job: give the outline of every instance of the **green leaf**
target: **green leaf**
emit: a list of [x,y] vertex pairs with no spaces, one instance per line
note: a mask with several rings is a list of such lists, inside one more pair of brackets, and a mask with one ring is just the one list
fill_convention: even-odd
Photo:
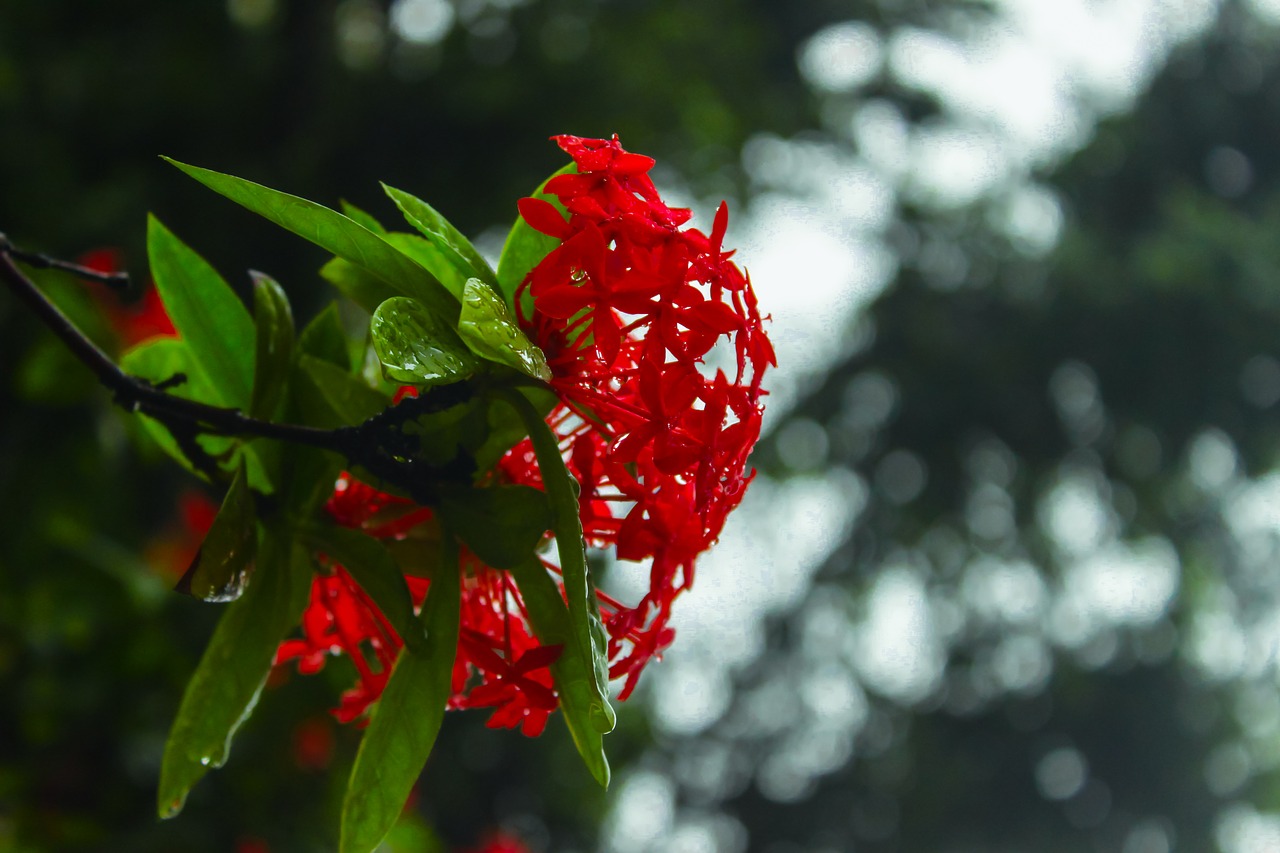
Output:
[[464,282],[469,274],[469,267],[460,267],[451,261],[448,255],[448,250],[415,233],[401,232],[389,232],[385,238],[389,243],[430,271],[455,298],[461,299]]
[[384,300],[399,295],[399,291],[368,270],[340,257],[334,257],[321,268],[320,275],[341,293],[371,314]]
[[458,302],[429,272],[390,245],[378,234],[346,216],[316,203],[236,177],[166,159],[193,178],[235,202],[364,269],[403,295],[417,299],[432,313],[453,324],[459,312]]
[[420,618],[428,631],[426,654],[402,651],[360,744],[344,800],[340,846],[341,853],[368,853],[376,848],[396,821],[430,753],[439,730],[451,690],[452,673],[459,635],[460,599],[457,546],[449,534],[442,537],[440,570],[434,574]]
[[[487,470],[499,461],[508,450],[529,434],[524,422],[508,405],[490,405],[488,409],[488,432],[486,440],[473,453],[478,470]],[[555,393],[544,388],[531,386],[521,386],[516,390],[529,399],[542,418],[550,412],[559,401]]]
[[345,370],[350,370],[351,360],[348,349],[346,332],[336,303],[331,302],[309,322],[299,335],[297,346],[298,352],[328,362]]
[[393,381],[426,386],[451,383],[471,375],[477,369],[477,363],[459,340],[453,329],[444,325],[415,300],[404,297],[393,297],[378,307],[371,320],[371,333],[373,345],[387,378]]
[[251,272],[254,291],[254,318],[256,329],[253,387],[249,413],[251,417],[270,420],[275,415],[283,396],[292,360],[295,332],[291,308],[286,293],[272,277],[259,272]]
[[610,770],[603,744],[603,734],[595,723],[601,712],[595,709],[599,701],[593,681],[593,667],[591,661],[582,655],[580,647],[574,640],[576,634],[558,587],[539,560],[529,559],[512,567],[511,574],[516,582],[537,638],[542,645],[563,645],[561,656],[550,667],[560,697],[562,713],[576,747],[589,771],[601,786],[607,788],[610,780]]
[[247,310],[229,286],[208,263],[163,226],[153,215],[148,220],[148,251],[152,274],[161,299],[179,334],[190,350],[194,370],[207,379],[219,398],[205,401],[247,410],[251,400],[253,375],[254,327]]
[[311,559],[305,549],[270,527],[264,532],[254,575],[244,595],[226,609],[197,668],[187,686],[163,754],[158,797],[158,812],[163,819],[179,813],[191,788],[211,768],[222,766],[227,757],[232,736],[253,708],[272,665],[278,645],[300,618],[310,589]]
[[358,377],[330,362],[303,353],[297,360],[298,371],[292,387],[305,424],[328,428],[358,424],[389,407],[392,401]]
[[[120,360],[121,369],[127,373],[155,383],[163,382],[180,374],[186,376],[186,381],[170,390],[172,395],[217,404],[221,403],[220,397],[211,389],[206,379],[198,372],[188,346],[183,341],[172,338],[159,338],[140,345],[127,352]],[[144,416],[139,420],[147,433],[163,451],[186,468],[199,476],[168,430],[158,421]],[[230,439],[216,436],[217,450],[224,451],[232,444]],[[200,443],[208,449],[208,439],[203,439]]]
[[376,218],[343,198],[339,203],[343,214],[369,230],[384,237],[388,232]]
[[613,729],[616,718],[607,696],[608,672],[607,642],[596,599],[589,577],[577,497],[580,489],[563,462],[555,436],[529,400],[514,389],[503,389],[498,393],[517,411],[529,432],[554,519],[553,527],[559,555],[573,645],[582,658],[589,663],[594,700],[588,705],[591,723],[599,732],[606,733]]
[[449,264],[453,266],[463,279],[477,277],[496,289],[498,285],[497,275],[489,264],[462,233],[429,204],[408,193],[384,184],[383,189],[405,216],[406,220],[423,234],[440,252]]
[[552,375],[543,352],[526,336],[513,319],[506,303],[487,284],[476,278],[470,278],[465,284],[458,328],[459,335],[471,351],[484,358],[513,368],[542,381],[549,381]]
[[[126,373],[157,383],[171,379],[180,374],[186,377],[185,381],[169,390],[171,395],[217,405],[228,405],[195,365],[194,358],[185,342],[172,338],[159,338],[133,348],[121,358],[121,367]],[[160,449],[197,477],[207,479],[203,473],[195,469],[166,426],[153,418],[143,415],[138,420],[142,428]],[[233,459],[233,450],[239,441],[228,437],[207,435],[197,437],[196,441],[208,454],[225,462]],[[266,476],[254,448],[242,444],[251,477],[251,484],[265,492],[270,491]]]
[[[498,263],[497,275],[500,291],[508,303],[514,306],[514,299],[517,290],[529,272],[561,243],[558,239],[535,230],[518,214],[505,242]],[[550,202],[564,213],[564,209],[556,196],[545,193],[545,186],[553,177],[576,172],[576,165],[571,163],[555,173],[540,185],[533,196]]]
[[251,572],[257,544],[256,509],[243,462],[232,479],[217,515],[193,561],[175,587],[177,591],[205,601],[226,602],[240,598],[246,587]]
[[413,602],[402,572],[389,551],[381,542],[359,531],[337,526],[312,524],[304,528],[303,535],[309,544],[343,566],[375,603],[404,642],[416,652],[425,653],[425,636],[414,612]]
[[552,516],[545,492],[527,486],[500,486],[485,488],[442,488],[439,509],[448,527],[455,532],[482,561],[495,568],[507,569],[530,558],[552,523]]

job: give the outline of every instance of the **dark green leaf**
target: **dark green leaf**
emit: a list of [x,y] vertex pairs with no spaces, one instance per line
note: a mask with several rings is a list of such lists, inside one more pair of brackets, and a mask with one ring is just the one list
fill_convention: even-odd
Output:
[[292,360],[295,332],[291,308],[286,294],[279,284],[269,276],[258,272],[251,272],[254,290],[254,319],[256,330],[253,388],[249,412],[251,417],[269,420],[273,418],[282,399]]
[[159,816],[172,817],[180,811],[191,788],[210,769],[224,764],[233,734],[252,710],[273,663],[278,644],[298,621],[306,603],[312,574],[309,553],[276,530],[268,529],[258,550],[257,565],[251,582],[242,598],[227,607],[194,674],[188,684],[164,750],[158,796]]
[[459,303],[429,272],[387,243],[381,236],[355,221],[322,205],[236,177],[170,160],[172,164],[215,191],[285,228],[366,270],[402,294],[419,300],[434,314],[452,324],[459,313]]
[[607,644],[596,598],[589,579],[578,502],[579,487],[563,462],[555,436],[526,397],[511,389],[505,389],[501,395],[519,414],[529,432],[554,519],[553,529],[559,554],[573,644],[583,659],[589,662],[594,697],[588,707],[591,723],[601,732],[611,732],[616,719],[607,694],[608,673]]
[[218,513],[193,561],[175,587],[177,591],[205,601],[226,602],[241,598],[252,570],[257,542],[256,511],[243,463],[238,469],[225,495]]
[[205,402],[247,409],[251,401],[253,377],[254,327],[250,315],[237,296],[211,266],[151,216],[148,220],[148,251],[152,274],[161,299],[179,334],[189,348],[193,361],[192,369],[206,378],[219,397]]
[[429,204],[408,193],[383,184],[384,190],[402,212],[408,222],[416,228],[436,247],[461,275],[462,279],[477,277],[496,289],[498,285],[497,274],[468,239],[442,215]]
[[[486,470],[496,463],[513,446],[528,435],[524,422],[508,405],[494,405],[488,407],[488,434],[483,444],[476,449],[473,455],[479,470]],[[542,417],[552,410],[558,402],[558,398],[553,391],[531,386],[521,386],[516,390],[528,399]]]
[[313,517],[333,494],[335,484],[341,471],[346,467],[346,460],[333,453],[299,445],[285,445],[282,458],[284,506],[289,518],[298,524]]
[[550,667],[560,697],[562,714],[576,746],[589,771],[602,787],[607,787],[610,780],[610,770],[603,744],[603,736],[595,722],[604,712],[598,705],[598,695],[593,683],[593,667],[591,661],[583,656],[558,587],[539,560],[530,559],[511,568],[538,641],[544,645],[563,645],[562,655]]
[[297,346],[298,352],[326,361],[345,370],[350,370],[351,361],[346,334],[336,302],[331,302],[309,322],[299,335]]
[[390,399],[358,377],[330,362],[304,354],[299,356],[294,391],[304,422],[309,425],[329,428],[360,423],[392,405]]
[[430,753],[441,724],[451,689],[452,672],[457,646],[460,620],[458,554],[450,534],[442,538],[440,570],[434,574],[420,618],[427,630],[427,647],[425,655],[406,650],[401,653],[360,745],[353,768],[343,806],[340,853],[368,853],[376,848],[401,814],[405,802]]
[[[518,214],[506,239],[499,261],[497,275],[500,291],[508,303],[514,306],[515,293],[529,272],[561,243],[558,239],[535,230]],[[577,170],[575,164],[569,164],[552,175],[538,187],[532,196],[548,201],[564,212],[564,208],[556,197],[545,193],[544,189],[548,181],[560,175],[573,173]]]
[[477,363],[466,348],[462,345],[453,329],[445,325],[415,300],[404,297],[393,297],[378,307],[371,320],[371,334],[373,345],[387,378],[392,381],[418,385],[434,385],[451,383],[471,375],[477,369]]
[[309,544],[343,566],[375,603],[405,643],[415,651],[425,653],[425,639],[421,625],[415,615],[411,596],[402,572],[389,551],[381,542],[359,531],[333,525],[309,525],[304,531],[304,536]]
[[501,486],[486,488],[451,488],[443,490],[439,509],[448,527],[455,532],[482,561],[495,568],[508,569],[516,564],[529,559],[551,525],[552,517],[545,493],[527,486]]
[[511,367],[537,379],[548,381],[552,375],[542,351],[520,329],[502,298],[488,285],[475,277],[465,283],[458,329],[459,335],[471,351],[484,358]]

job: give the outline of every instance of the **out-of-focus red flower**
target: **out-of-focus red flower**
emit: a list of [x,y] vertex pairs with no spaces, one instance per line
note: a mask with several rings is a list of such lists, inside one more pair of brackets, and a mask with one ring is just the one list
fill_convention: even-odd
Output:
[[487,835],[482,838],[478,846],[460,852],[462,853],[530,853],[529,849],[519,837],[507,832],[499,831]]
[[[148,283],[141,297],[133,304],[121,305],[116,295],[97,287],[92,291],[99,302],[118,341],[120,350],[127,350],[141,343],[160,337],[177,337],[177,332],[153,284]],[[84,254],[76,260],[79,264],[97,272],[112,273],[123,269],[121,253],[115,249],[99,249]]]
[[[580,514],[587,543],[624,559],[649,562],[650,589],[632,606],[598,593],[609,641],[610,677],[626,679],[620,697],[630,695],[642,671],[675,637],[669,624],[672,602],[692,584],[696,558],[718,538],[728,513],[739,504],[752,477],[745,464],[760,431],[764,372],[776,362],[749,279],[723,249],[728,206],[718,208],[710,236],[685,225],[691,213],[664,204],[648,175],[652,159],[624,151],[618,141],[555,137],[579,168],[546,184],[569,215],[542,199],[523,199],[518,207],[527,224],[561,241],[520,286],[521,324],[547,355],[560,404],[547,416],[567,464],[581,485]],[[559,701],[549,669],[561,648],[537,643],[517,589],[505,572],[491,569],[463,550],[461,630],[449,708],[493,707],[489,725],[539,735]],[[358,719],[381,693],[402,641],[340,565],[315,578],[301,638],[284,642],[276,662],[295,661],[300,672],[318,671],[329,654],[346,653],[360,675],[336,713],[340,720]],[[387,540],[417,536],[434,522],[431,511],[342,475],[327,509],[337,522]],[[499,462],[502,480],[542,488],[534,452],[526,438]],[[427,593],[428,581],[408,576],[411,593],[419,605]]]
[[313,717],[301,721],[295,725],[292,735],[292,753],[294,762],[299,768],[309,770],[322,770],[328,767],[333,757],[335,742],[332,721],[324,717]]
[[189,568],[217,514],[219,506],[201,491],[187,490],[178,496],[178,512],[144,548],[144,557],[147,563],[166,578],[177,579]]
[[235,853],[270,853],[270,846],[263,840],[256,837],[243,837],[238,839],[235,845]]

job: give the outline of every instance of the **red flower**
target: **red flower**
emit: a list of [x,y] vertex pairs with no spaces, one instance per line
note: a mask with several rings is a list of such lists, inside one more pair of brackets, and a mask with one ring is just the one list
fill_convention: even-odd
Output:
[[481,840],[480,845],[465,852],[466,853],[529,853],[528,847],[515,835],[503,831],[489,834]]
[[[115,295],[96,287],[91,291],[99,301],[111,327],[115,333],[121,350],[126,350],[154,338],[177,336],[177,332],[154,286],[149,284],[138,301],[129,305],[121,306]],[[77,262],[86,268],[104,273],[118,272],[123,268],[121,253],[114,249],[98,249],[82,255]]]
[[[570,213],[567,220],[544,199],[523,199],[519,213],[532,227],[561,241],[529,274],[522,286],[533,302],[521,323],[547,355],[560,403],[547,418],[581,487],[580,514],[588,545],[612,550],[622,559],[649,562],[650,591],[632,607],[598,594],[609,641],[610,677],[625,678],[621,698],[629,696],[645,666],[674,640],[669,623],[672,601],[692,584],[695,559],[713,543],[752,478],[745,461],[760,432],[763,373],[775,361],[749,280],[723,249],[728,206],[719,206],[710,236],[684,226],[691,213],[664,205],[648,175],[654,161],[623,150],[617,141],[556,137],[579,171],[554,178],[546,187]],[[517,589],[505,572],[492,569],[464,550],[459,568],[462,573],[461,631],[449,708],[494,707],[488,724],[539,735],[559,701],[549,668],[562,649],[537,644]],[[360,682],[344,696],[337,717],[355,720],[380,695],[402,641],[340,565],[315,579],[301,637],[281,645],[276,661],[296,660],[300,672],[317,671],[332,652],[348,654],[358,670]],[[327,509],[337,522],[386,540],[410,537],[434,522],[431,511],[342,475]],[[511,449],[498,464],[503,480],[542,488],[542,480],[528,439]],[[426,598],[427,580],[407,576],[416,603]]]
[[[643,666],[671,642],[674,634],[667,624],[673,599],[691,584],[695,559],[717,539],[727,514],[740,502],[752,475],[746,472],[746,459],[760,432],[763,374],[775,361],[749,280],[722,247],[728,221],[727,204],[719,206],[710,236],[684,225],[690,212],[665,206],[647,175],[654,161],[624,151],[617,140],[589,140],[564,135],[555,139],[575,161],[579,174],[555,177],[546,187],[570,213],[567,221],[545,202],[525,200],[519,209],[530,226],[561,240],[561,245],[531,272],[525,283],[534,312],[521,318],[534,339],[547,352],[562,404],[549,416],[582,487],[582,519],[590,545],[614,549],[621,559],[651,561],[649,593],[631,609],[611,600],[602,602],[610,635],[611,677],[627,677],[622,696],[629,695]],[[710,358],[736,367],[732,381],[724,370],[707,371]]]

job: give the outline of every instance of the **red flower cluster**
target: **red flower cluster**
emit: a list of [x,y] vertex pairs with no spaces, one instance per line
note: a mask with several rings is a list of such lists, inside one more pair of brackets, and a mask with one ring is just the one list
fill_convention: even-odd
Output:
[[[745,461],[760,432],[763,373],[775,360],[749,280],[723,248],[728,208],[721,204],[710,235],[684,226],[691,213],[664,205],[648,175],[652,159],[623,151],[617,140],[555,139],[575,161],[577,173],[555,177],[545,188],[569,213],[567,220],[549,201],[531,198],[519,202],[520,213],[531,226],[562,241],[526,278],[520,290],[521,323],[547,355],[560,403],[548,417],[565,459],[581,486],[581,520],[588,545],[613,550],[620,559],[649,562],[650,591],[631,608],[599,593],[609,643],[610,677],[627,679],[620,697],[628,697],[645,665],[672,641],[671,602],[692,583],[695,558],[715,541],[751,479]],[[561,650],[537,644],[516,587],[505,572],[491,569],[464,550],[461,631],[450,708],[495,707],[489,726],[520,727],[526,735],[540,734],[558,701],[549,669]],[[276,661],[298,660],[300,672],[316,671],[329,653],[346,652],[358,667],[361,682],[343,697],[339,719],[355,719],[381,692],[401,643],[376,607],[339,565],[316,579],[303,625],[304,638],[283,643]],[[381,538],[409,538],[426,529],[431,512],[343,476],[328,509],[337,521]],[[531,442],[524,440],[499,463],[505,480],[542,487]],[[427,580],[408,577],[416,603],[426,595]]]
[[[613,678],[627,678],[621,697],[629,696],[644,665],[674,639],[668,623],[673,599],[692,584],[695,559],[718,538],[728,512],[738,505],[750,480],[745,462],[760,433],[762,377],[775,360],[750,282],[722,247],[729,214],[721,203],[710,236],[694,228],[681,229],[691,212],[664,205],[648,175],[653,159],[624,151],[616,138],[600,141],[563,135],[555,140],[574,159],[578,172],[553,178],[545,188],[569,213],[568,220],[548,201],[530,198],[520,201],[521,216],[533,227],[563,242],[530,273],[525,283],[534,311],[521,319],[547,355],[562,404],[549,416],[569,465],[582,486],[581,511],[585,536],[592,547],[614,548],[619,559],[650,562],[650,591],[632,608],[602,597]],[[709,362],[725,365],[710,375],[702,367]]]
[[[559,656],[560,646],[542,647],[527,629],[528,620],[513,583],[505,572],[493,570],[464,550],[460,569],[463,573],[460,634],[449,708],[495,707],[488,724],[492,727],[520,727],[527,736],[539,735],[558,703],[548,667]],[[403,642],[377,607],[342,566],[335,564],[314,579],[309,604],[302,621],[302,638],[286,640],[277,651],[276,664],[295,660],[301,674],[319,672],[330,654],[344,653],[353,661],[359,676],[357,684],[344,693],[334,715],[343,723],[361,718],[383,691]],[[337,522],[385,540],[435,535],[432,511],[403,498],[388,495],[344,474],[326,508]],[[409,575],[405,578],[415,605],[421,605],[429,591],[429,579]]]

